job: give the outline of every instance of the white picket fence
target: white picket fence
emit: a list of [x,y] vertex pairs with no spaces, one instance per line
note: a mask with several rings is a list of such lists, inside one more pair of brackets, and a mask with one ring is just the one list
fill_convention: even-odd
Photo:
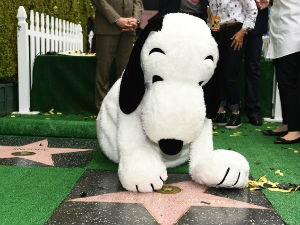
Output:
[[30,25],[28,29],[28,23],[26,22],[27,16],[26,12],[23,6],[20,6],[17,14],[18,23],[17,34],[18,58],[18,79],[19,101],[19,109],[18,114],[32,114],[38,112],[30,112],[30,91],[32,86],[33,76],[33,68],[35,57],[38,55],[45,54],[48,52],[59,52],[83,50],[83,41],[82,28],[80,24],[76,24],[47,15],[41,14],[32,10],[30,12]]

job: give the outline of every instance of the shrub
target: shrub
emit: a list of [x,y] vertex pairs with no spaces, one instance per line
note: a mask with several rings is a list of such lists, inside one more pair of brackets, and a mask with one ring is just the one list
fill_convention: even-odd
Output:
[[[0,80],[3,80],[17,82],[17,24],[17,13],[19,6],[24,6],[27,14],[27,22],[29,23],[30,10],[56,17],[76,23],[80,23],[82,25],[84,41],[86,44],[87,32],[87,19],[89,14],[95,12],[90,0],[0,0]],[[82,47],[86,48],[85,43]]]

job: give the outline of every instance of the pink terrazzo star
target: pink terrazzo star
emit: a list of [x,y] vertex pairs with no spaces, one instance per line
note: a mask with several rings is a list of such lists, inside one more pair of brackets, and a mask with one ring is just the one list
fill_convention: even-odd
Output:
[[264,207],[251,204],[244,202],[234,200],[205,193],[208,187],[196,183],[192,181],[185,181],[166,185],[170,187],[180,188],[181,192],[174,194],[164,194],[155,192],[151,193],[139,193],[126,191],[106,194],[82,198],[73,199],[67,201],[86,202],[100,202],[123,203],[131,203],[142,204],[155,219],[159,223],[163,225],[175,224],[191,206],[223,207],[240,208],[269,209]]
[[29,144],[22,146],[0,146],[0,158],[21,158],[26,159],[37,162],[52,166],[54,166],[54,163],[52,159],[52,154],[68,153],[73,152],[89,151],[94,149],[83,149],[61,148],[49,148],[48,146],[48,142],[45,138],[45,140],[40,141]]

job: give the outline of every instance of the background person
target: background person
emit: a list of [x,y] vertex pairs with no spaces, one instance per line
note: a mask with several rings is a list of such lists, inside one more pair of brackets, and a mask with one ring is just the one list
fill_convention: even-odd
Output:
[[249,119],[250,123],[257,126],[261,126],[262,122],[261,107],[259,101],[260,76],[260,62],[261,58],[263,41],[261,36],[266,33],[268,28],[268,8],[262,10],[258,10],[258,14],[256,19],[255,26],[253,30],[249,30],[246,36],[245,49],[244,60],[245,58],[245,111]]
[[117,68],[117,77],[120,77],[127,64],[132,48],[135,31],[140,21],[143,8],[142,0],[91,0],[96,9],[95,27],[96,43],[96,49],[97,63],[95,85],[95,104],[97,109],[99,110],[102,102],[109,89],[110,79],[109,80],[111,65],[114,58],[116,60]]
[[266,57],[273,59],[281,102],[283,122],[281,126],[273,130],[267,130],[263,131],[263,134],[271,136],[283,136],[281,137],[277,137],[275,141],[276,144],[285,144],[300,143],[300,37],[300,0],[275,0],[273,5],[273,1],[265,0],[257,0],[258,7],[262,9],[270,6],[270,15],[269,19],[270,31],[269,30],[270,42]]
[[96,14],[90,14],[89,18],[88,16],[87,31],[88,36],[87,41],[87,52],[90,53],[95,53],[96,51],[96,36],[94,34],[95,15]]
[[[238,75],[243,55],[244,45],[244,38],[248,31],[254,28],[257,15],[257,7],[255,1],[245,0],[209,0],[210,17],[208,23],[212,30],[212,34],[218,44],[220,58],[215,73],[216,79],[221,80],[221,86],[220,90],[221,100],[219,109],[217,115],[213,120],[214,125],[225,125],[226,128],[230,129],[234,129],[241,126],[241,121],[239,107],[240,109],[240,99],[238,81]],[[227,123],[226,112],[225,108],[228,108],[231,112],[230,120]]]

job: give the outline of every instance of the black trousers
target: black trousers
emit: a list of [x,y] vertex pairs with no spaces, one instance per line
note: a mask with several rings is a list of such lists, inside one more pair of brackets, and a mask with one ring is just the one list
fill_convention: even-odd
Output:
[[245,47],[245,90],[245,112],[249,118],[254,117],[261,117],[261,109],[259,101],[260,77],[260,62],[262,50],[262,35],[258,34],[254,34],[253,32],[249,31],[246,38]]
[[221,96],[221,101],[220,105],[228,107],[230,110],[239,109],[240,101],[240,97],[238,81],[238,74],[239,72],[244,50],[244,43],[242,49],[234,51],[234,47],[231,47],[232,41],[230,38],[242,28],[242,24],[238,24],[233,26],[221,28],[220,32],[211,32],[216,41],[218,45],[219,53],[219,61],[217,67],[215,71],[215,75],[220,81],[222,85],[221,86],[219,92]]
[[278,58],[273,60],[276,72],[276,78],[278,83],[278,87],[280,96],[282,110],[283,124],[288,124],[288,131],[300,131],[300,51],[292,54]]

